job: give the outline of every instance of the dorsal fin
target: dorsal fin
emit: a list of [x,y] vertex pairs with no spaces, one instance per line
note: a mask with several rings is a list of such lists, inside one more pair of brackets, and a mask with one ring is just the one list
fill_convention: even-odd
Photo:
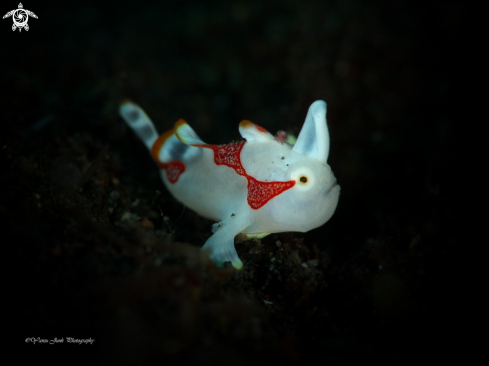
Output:
[[322,100],[318,100],[311,105],[309,109],[304,123],[293,149],[295,151],[303,153],[326,164],[329,152],[329,134],[326,119],[327,104]]
[[175,133],[178,139],[182,142],[187,145],[203,147],[202,145],[208,145],[204,142],[203,142],[193,129],[191,128],[185,120],[181,119],[175,123],[174,128]]
[[270,134],[266,129],[247,120],[243,120],[239,125],[239,131],[242,137],[248,141],[258,140],[259,141],[273,141],[274,139],[273,135]]

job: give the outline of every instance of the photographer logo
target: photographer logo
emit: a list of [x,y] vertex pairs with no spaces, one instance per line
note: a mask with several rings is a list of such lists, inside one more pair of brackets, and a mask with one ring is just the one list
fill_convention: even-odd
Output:
[[37,19],[39,17],[32,12],[28,10],[24,9],[22,3],[19,3],[18,8],[8,12],[8,13],[3,16],[3,19],[12,16],[13,20],[13,24],[12,29],[14,31],[18,28],[20,33],[23,27],[27,32],[29,29],[29,27],[27,23],[29,18],[29,16],[33,17]]

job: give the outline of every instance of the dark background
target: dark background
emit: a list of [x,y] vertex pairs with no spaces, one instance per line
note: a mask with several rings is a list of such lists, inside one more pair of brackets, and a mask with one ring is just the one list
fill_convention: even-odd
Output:
[[[422,356],[436,360],[457,355],[458,320],[451,297],[457,274],[456,252],[464,243],[456,219],[458,181],[451,180],[458,157],[454,149],[456,117],[451,113],[456,89],[452,52],[460,37],[464,6],[454,2],[425,2],[422,7],[410,1],[308,1],[114,2],[22,2],[40,18],[29,18],[29,31],[12,31],[12,18],[0,21],[0,65],[2,193],[0,207],[4,254],[4,305],[13,322],[11,341],[17,347],[55,354],[123,363],[192,360],[212,364],[234,362],[284,362],[292,364],[318,358],[333,364],[348,364],[360,360],[403,362]],[[280,129],[298,134],[310,104],[320,98],[327,102],[331,148],[329,162],[343,190],[335,216],[324,226],[307,233],[264,238],[247,264],[255,270],[236,274],[227,268],[221,272],[204,263],[190,276],[185,265],[188,252],[166,258],[172,241],[201,245],[210,233],[210,222],[182,209],[165,190],[150,157],[117,114],[118,102],[127,96],[142,106],[162,133],[183,117],[207,143],[225,143],[238,138],[238,123],[245,118],[274,132]],[[27,337],[68,337],[70,333],[81,338],[97,338],[96,346],[24,344]],[[183,278],[198,278],[178,296],[166,285],[148,291],[143,283],[184,273]],[[277,282],[269,273],[269,251],[276,251],[275,240],[291,244],[279,273],[290,279]],[[302,265],[294,266],[295,250],[303,260],[320,259],[314,284],[295,278]],[[148,266],[144,238],[148,235],[161,244],[159,265]],[[128,303],[115,295],[131,285],[143,290]],[[291,278],[309,290],[282,296]],[[189,308],[188,299],[196,285],[204,295]],[[241,336],[214,325],[224,322],[234,329],[245,323]],[[2,2],[2,14],[17,7],[16,2]],[[180,321],[178,315],[186,305],[192,315]],[[84,175],[89,164],[95,160],[98,171]],[[245,328],[255,321],[258,332]],[[74,184],[83,191],[67,192]],[[168,223],[161,219],[160,210],[169,218]]]

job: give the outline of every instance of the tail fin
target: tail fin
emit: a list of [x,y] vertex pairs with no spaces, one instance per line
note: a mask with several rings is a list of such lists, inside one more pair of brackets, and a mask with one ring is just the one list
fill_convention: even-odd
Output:
[[119,108],[119,112],[121,116],[131,128],[138,136],[143,142],[150,151],[154,143],[158,138],[158,134],[152,122],[146,114],[138,105],[127,99],[124,99],[120,104]]

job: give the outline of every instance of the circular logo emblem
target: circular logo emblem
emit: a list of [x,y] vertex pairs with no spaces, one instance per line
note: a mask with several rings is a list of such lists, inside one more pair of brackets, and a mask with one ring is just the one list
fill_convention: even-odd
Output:
[[28,20],[28,15],[25,9],[16,9],[13,14],[12,16],[14,24],[18,27],[21,28],[25,26],[27,24]]

